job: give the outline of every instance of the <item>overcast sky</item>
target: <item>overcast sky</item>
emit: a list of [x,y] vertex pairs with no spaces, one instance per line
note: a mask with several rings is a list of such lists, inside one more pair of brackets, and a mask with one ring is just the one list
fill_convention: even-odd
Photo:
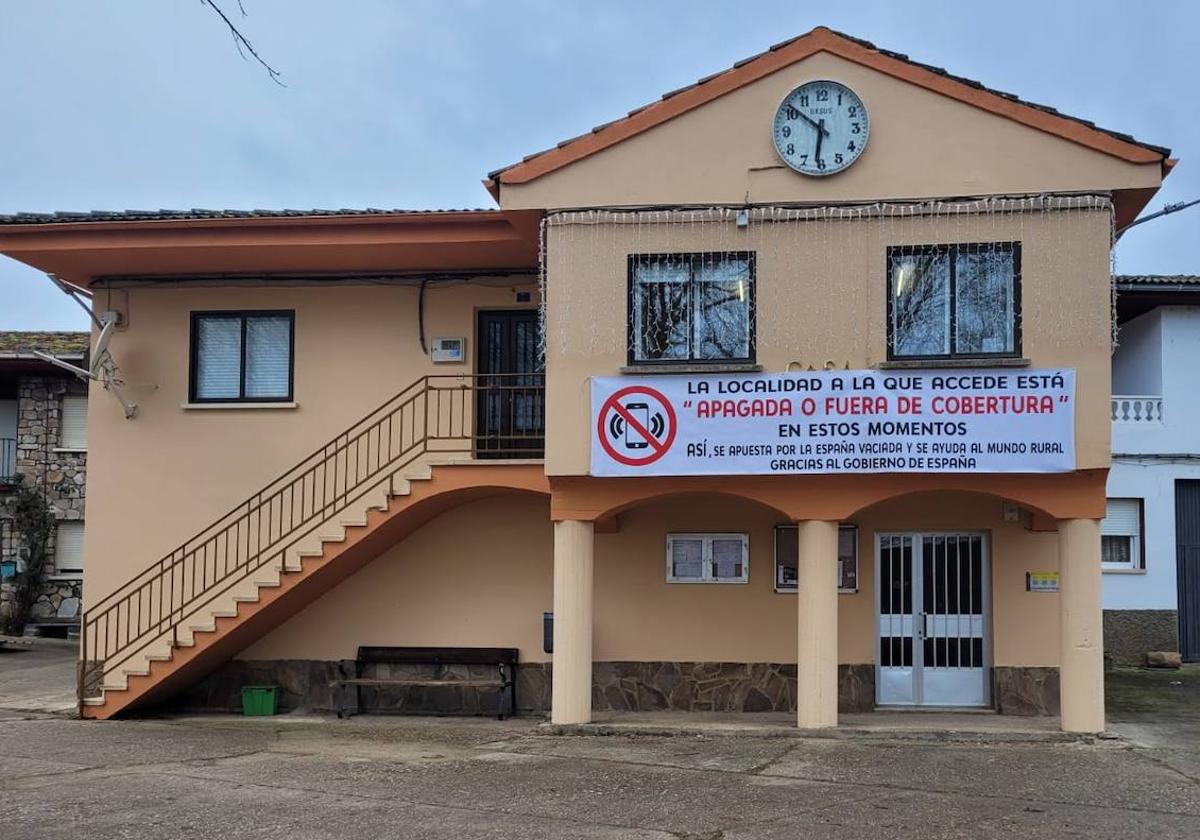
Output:
[[[189,208],[492,207],[479,181],[488,171],[567,138],[821,23],[1149,142],[1169,146],[1182,161],[1150,208],[1200,196],[1200,3],[1182,0],[1144,5],[1094,0],[1071,2],[874,2],[595,0],[526,2],[486,0],[242,0],[249,17],[236,20],[263,55],[282,72],[286,88],[274,84],[260,67],[241,59],[221,21],[197,0],[0,0],[0,213],[61,210]],[[1131,231],[1118,248],[1119,272],[1200,273],[1200,212],[1200,206]],[[0,256],[0,329],[83,329],[86,317],[37,272]],[[216,0],[234,16],[237,0]]]

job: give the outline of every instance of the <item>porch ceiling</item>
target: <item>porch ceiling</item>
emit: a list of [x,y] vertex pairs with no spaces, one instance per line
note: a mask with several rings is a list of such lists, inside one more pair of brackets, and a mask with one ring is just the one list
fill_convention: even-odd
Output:
[[455,211],[350,213],[315,211],[290,215],[217,213],[202,215],[179,213],[8,217],[0,228],[0,253],[84,287],[103,277],[203,275],[462,272],[504,270],[522,271],[536,269],[539,211]]

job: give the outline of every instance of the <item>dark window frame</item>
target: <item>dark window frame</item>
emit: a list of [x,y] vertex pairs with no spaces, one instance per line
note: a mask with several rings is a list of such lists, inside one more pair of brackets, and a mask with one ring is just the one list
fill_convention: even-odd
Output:
[[[1022,357],[1022,258],[1021,241],[1001,241],[997,242],[952,243],[909,246],[888,246],[886,256],[886,273],[885,280],[887,357],[888,361],[980,359],[1006,359]],[[1004,249],[1011,252],[1013,260],[1013,350],[1000,352],[959,352],[955,350],[958,330],[956,307],[957,303],[957,254],[964,252],[968,253]],[[916,354],[896,355],[895,348],[893,294],[893,261],[897,257],[937,255],[946,254],[948,261],[948,283],[949,303],[948,345],[951,352],[944,354]]]
[[[294,401],[295,351],[295,310],[207,310],[191,312],[190,321],[189,382],[189,402],[196,404],[277,403],[286,403]],[[286,396],[272,397],[256,396],[246,397],[246,382],[247,320],[251,318],[274,318],[285,317],[289,320],[288,373],[288,388]],[[209,319],[240,320],[241,336],[241,356],[239,366],[239,397],[201,397],[197,396],[199,355],[198,350],[198,327],[200,320]]]
[[[1144,572],[1147,568],[1146,548],[1145,497],[1127,496],[1112,496],[1106,498],[1106,502],[1111,501],[1133,501],[1137,503],[1138,511],[1138,532],[1137,536],[1138,556],[1137,566],[1129,566],[1128,571],[1137,572]],[[1101,567],[1103,572],[1121,571],[1122,567],[1115,565],[1105,566],[1101,557]]]
[[[627,260],[627,363],[631,366],[660,366],[666,368],[674,366],[698,367],[756,363],[757,280],[756,253],[752,251],[712,251],[708,252],[674,252],[629,254]],[[694,312],[695,297],[697,285],[694,278],[696,266],[707,260],[719,259],[744,260],[748,263],[749,281],[748,306],[748,356],[717,359],[695,358],[693,348],[695,324],[690,321]],[[636,297],[637,291],[636,270],[639,265],[656,263],[660,261],[688,262],[690,271],[688,285],[689,339],[688,357],[683,359],[639,359],[636,352],[638,337],[636,319]]]

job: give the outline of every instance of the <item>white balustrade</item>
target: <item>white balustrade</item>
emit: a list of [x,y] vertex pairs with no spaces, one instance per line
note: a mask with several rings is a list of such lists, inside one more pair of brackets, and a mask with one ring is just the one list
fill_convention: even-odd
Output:
[[1111,418],[1114,423],[1135,424],[1153,424],[1157,425],[1163,423],[1163,396],[1135,395],[1113,395],[1111,399]]

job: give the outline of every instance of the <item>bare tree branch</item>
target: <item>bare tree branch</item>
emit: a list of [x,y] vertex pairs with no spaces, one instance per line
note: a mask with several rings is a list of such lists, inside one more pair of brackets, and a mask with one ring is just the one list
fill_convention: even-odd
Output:
[[[247,53],[267,71],[272,81],[281,86],[287,87],[281,80],[281,72],[276,69],[263,59],[250,42],[217,4],[214,0],[200,0],[201,4],[210,8],[220,17],[229,30],[239,54],[244,60],[248,60]],[[238,7],[243,18],[248,17],[241,0],[237,0]]]

